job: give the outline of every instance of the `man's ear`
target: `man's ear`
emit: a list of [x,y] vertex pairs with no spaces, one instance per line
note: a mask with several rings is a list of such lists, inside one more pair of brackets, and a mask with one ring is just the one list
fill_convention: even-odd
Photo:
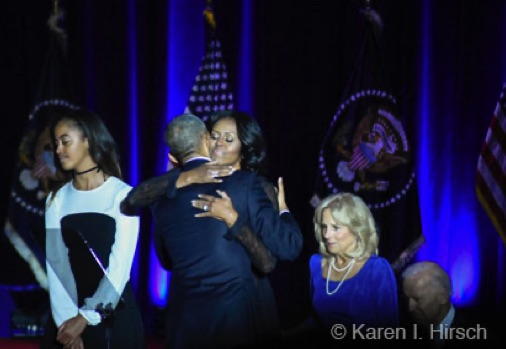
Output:
[[199,152],[201,156],[210,157],[210,135],[208,131],[206,129],[206,132],[202,133],[199,137],[200,142],[198,152]]
[[440,290],[437,292],[436,299],[438,303],[438,304],[442,305],[448,303],[449,299],[449,297],[448,295],[445,291],[441,290]]

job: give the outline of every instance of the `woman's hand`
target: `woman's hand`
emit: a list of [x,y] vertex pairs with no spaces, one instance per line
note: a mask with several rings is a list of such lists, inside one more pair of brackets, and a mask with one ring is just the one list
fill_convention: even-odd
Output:
[[199,199],[192,201],[192,206],[201,209],[206,212],[196,214],[195,217],[210,217],[215,218],[219,220],[224,221],[229,228],[236,222],[238,215],[237,211],[234,208],[231,200],[225,192],[217,189],[217,193],[222,197],[216,197],[209,195],[203,194],[199,194]]
[[276,189],[278,196],[278,201],[279,211],[281,212],[284,210],[288,210],[285,199],[285,193],[283,179],[284,178],[280,177],[278,179],[278,188],[276,188],[277,190]]
[[74,344],[76,344],[78,349],[80,337],[82,333],[87,325],[87,321],[80,313],[62,323],[58,329],[57,336],[56,338],[59,343],[63,344],[65,348],[74,348]]
[[84,349],[84,344],[82,340],[82,337],[78,337],[73,343],[68,346],[64,346],[64,349]]
[[191,184],[200,183],[220,183],[223,181],[218,177],[224,177],[229,176],[236,170],[231,166],[219,165],[213,161],[204,164],[194,169],[187,171],[181,173],[176,183],[176,188],[181,188]]

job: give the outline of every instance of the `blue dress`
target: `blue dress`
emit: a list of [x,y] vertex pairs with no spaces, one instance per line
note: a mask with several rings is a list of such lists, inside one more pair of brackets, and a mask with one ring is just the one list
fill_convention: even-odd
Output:
[[[396,280],[392,268],[386,259],[375,255],[370,257],[359,272],[348,280],[344,280],[338,291],[331,295],[327,295],[326,288],[326,278],[322,276],[321,255],[315,254],[310,258],[311,291],[312,303],[314,314],[321,326],[325,329],[329,329],[335,324],[341,324],[347,326],[364,324],[365,327],[394,327],[398,325],[398,305]],[[335,290],[340,282],[334,281],[329,281],[329,291]]]

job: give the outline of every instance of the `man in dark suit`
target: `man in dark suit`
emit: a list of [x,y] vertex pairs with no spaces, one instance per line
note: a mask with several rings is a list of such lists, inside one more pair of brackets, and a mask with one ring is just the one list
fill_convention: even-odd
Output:
[[408,310],[412,323],[407,326],[415,331],[416,338],[410,338],[417,344],[424,348],[496,348],[497,338],[493,330],[478,314],[454,307],[451,300],[452,292],[452,285],[449,275],[436,262],[424,261],[409,265],[402,273],[402,290],[406,298]]
[[[243,246],[233,238],[245,224],[259,236],[267,248],[282,259],[293,260],[299,255],[302,247],[302,235],[296,221],[289,212],[277,213],[265,192],[257,176],[251,172],[238,170],[220,183],[195,184],[177,189],[177,195],[163,196],[151,205],[155,228],[155,247],[162,264],[171,268],[171,276],[167,312],[166,336],[168,348],[225,348],[253,346],[260,340],[256,335],[258,301],[251,266],[251,260]],[[185,114],[173,119],[167,127],[164,137],[170,151],[170,156],[181,165],[183,173],[209,161],[209,134],[203,122],[196,116]],[[215,195],[218,189],[231,199],[235,214],[222,221],[209,217],[194,217],[198,214],[209,209],[209,205],[199,206],[199,194]]]

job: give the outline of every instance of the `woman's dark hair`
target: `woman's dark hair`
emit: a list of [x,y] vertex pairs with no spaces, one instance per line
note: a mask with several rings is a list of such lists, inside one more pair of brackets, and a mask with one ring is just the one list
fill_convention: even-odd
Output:
[[213,113],[206,122],[206,126],[210,133],[215,123],[222,119],[227,118],[233,119],[236,124],[239,139],[241,143],[241,168],[247,170],[254,172],[260,175],[265,175],[267,171],[267,161],[266,142],[261,129],[256,120],[246,113],[241,111],[226,110]]
[[[56,116],[51,121],[49,130],[52,144],[56,144],[56,140],[54,134],[57,124],[62,121],[69,122],[71,127],[74,127],[82,132],[83,137],[88,139],[90,156],[104,174],[115,177],[122,178],[121,170],[119,164],[119,158],[116,143],[101,118],[95,113],[83,108],[79,108],[66,114]],[[66,171],[62,168],[57,156],[55,156],[55,164],[58,172],[62,172],[60,178],[64,178],[60,185],[50,190],[53,194],[65,183],[71,179],[73,175],[73,171]]]

